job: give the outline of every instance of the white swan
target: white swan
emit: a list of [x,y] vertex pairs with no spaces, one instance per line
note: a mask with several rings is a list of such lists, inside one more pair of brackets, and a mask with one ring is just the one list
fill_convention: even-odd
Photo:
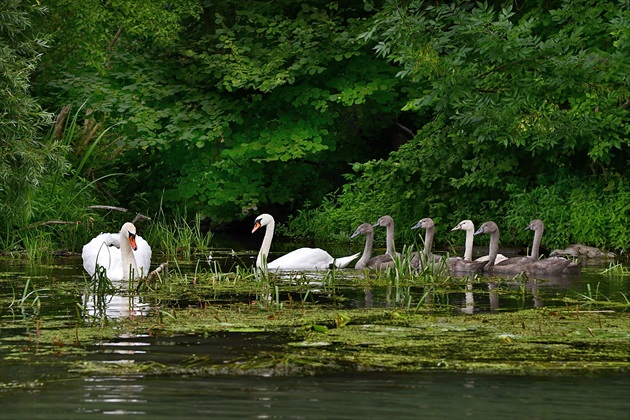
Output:
[[128,221],[122,227],[118,234],[102,233],[91,240],[88,244],[84,245],[82,253],[83,266],[90,276],[94,275],[98,267],[104,267],[108,278],[113,281],[144,278],[149,274],[152,250],[148,243],[141,237],[137,235],[135,226]]
[[[322,270],[330,268],[333,264],[338,268],[345,268],[353,260],[358,257],[360,253],[345,257],[339,258],[333,258],[329,253],[322,249],[318,248],[299,248],[271,262],[267,262],[267,268],[277,270]],[[252,233],[266,225],[266,230],[262,244],[256,262],[256,266],[260,268],[264,265],[263,259],[267,259],[270,249],[275,227],[275,220],[270,214],[262,214],[256,218]]]
[[[473,261],[472,258],[474,235],[475,230],[474,223],[470,220],[467,219],[462,221],[455,226],[451,231],[459,230],[463,230],[466,232],[465,247],[464,257],[464,261]],[[503,261],[509,258],[503,255],[504,254],[497,253],[495,263],[499,263]],[[481,257],[476,258],[474,261],[479,262],[487,262],[489,259],[489,254]]]

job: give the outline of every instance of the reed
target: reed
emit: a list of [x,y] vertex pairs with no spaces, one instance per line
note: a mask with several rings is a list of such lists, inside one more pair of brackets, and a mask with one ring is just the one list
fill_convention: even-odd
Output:
[[40,232],[26,231],[22,238],[22,244],[27,258],[33,262],[40,262],[50,258],[52,255],[52,251],[54,247],[50,232]]
[[[585,305],[594,305],[602,307],[619,307],[626,308],[630,307],[630,298],[622,292],[617,291],[609,296],[604,295],[600,290],[601,283],[599,281],[594,289],[590,284],[586,284],[586,292],[584,293],[573,292],[578,298],[578,302]],[[621,299],[615,299],[618,294]]]
[[619,277],[630,276],[630,268],[624,267],[622,263],[611,262],[608,268],[602,271],[601,274],[607,275],[613,277]]
[[177,215],[171,218],[165,215],[161,204],[157,216],[154,221],[148,228],[146,232],[146,239],[153,244],[169,258],[180,256],[190,258],[193,254],[209,252],[213,236],[211,232],[203,233],[201,226],[202,219],[200,213],[195,214],[194,220],[188,221],[185,209],[182,215]]

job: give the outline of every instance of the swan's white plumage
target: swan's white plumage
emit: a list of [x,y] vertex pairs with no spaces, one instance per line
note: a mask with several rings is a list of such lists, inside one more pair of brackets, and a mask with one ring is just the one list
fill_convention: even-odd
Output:
[[[120,280],[127,280],[129,276],[128,270],[124,270],[124,266],[131,267],[135,271],[133,277],[136,279],[147,276],[150,269],[152,251],[148,243],[141,237],[137,235],[135,226],[128,222],[124,224],[119,233],[102,233],[93,239],[83,247],[82,255],[84,268],[90,276],[93,276],[98,266],[105,268],[108,278],[113,281]],[[134,251],[130,242],[130,236],[134,236],[137,249]]]
[[[273,270],[324,270],[329,268],[333,264],[338,268],[344,268],[360,254],[358,253],[347,257],[337,258],[333,258],[329,253],[322,249],[318,248],[300,248],[267,263],[267,268]],[[262,214],[256,218],[252,233],[261,227],[266,226],[266,232],[257,259],[256,266],[261,268],[264,264],[262,259],[266,259],[269,253],[275,227],[275,220],[270,214]]]

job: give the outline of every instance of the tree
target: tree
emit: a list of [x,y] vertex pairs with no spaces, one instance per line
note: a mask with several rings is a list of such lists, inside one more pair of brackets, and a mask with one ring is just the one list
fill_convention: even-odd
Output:
[[[628,111],[630,92],[629,10],[627,2],[611,1],[596,3],[579,0],[567,0],[536,5],[516,12],[509,1],[502,7],[466,2],[442,3],[434,6],[421,1],[401,2],[390,1],[375,16],[369,29],[360,38],[373,45],[377,55],[399,66],[398,77],[412,81],[405,111],[432,115],[432,123],[425,125],[410,142],[384,160],[355,165],[356,174],[331,211],[344,221],[349,213],[365,212],[362,200],[376,185],[398,198],[388,207],[379,210],[391,212],[407,223],[429,215],[448,227],[465,218],[495,218],[506,227],[506,240],[512,240],[531,218],[546,214],[554,218],[546,224],[569,234],[555,240],[581,240],[589,230],[597,233],[597,244],[625,248],[630,241],[628,210],[630,206],[627,177],[630,172],[630,115]],[[586,196],[592,191],[599,193],[587,201],[593,205],[589,211],[571,201],[569,197]],[[622,222],[602,210],[616,202],[622,214]],[[558,196],[564,197],[556,203],[532,201],[542,196]],[[517,207],[523,212],[519,215],[509,210]],[[576,187],[582,193],[572,194]]]
[[148,42],[137,35],[123,33],[107,59],[107,68],[98,73],[84,61],[70,66],[65,62],[63,74],[51,73],[39,79],[41,98],[62,98],[77,103],[88,97],[97,118],[120,124],[111,132],[121,137],[112,141],[108,155],[118,157],[106,170],[124,171],[134,167],[134,177],[121,180],[116,189],[129,191],[128,196],[143,194],[146,201],[172,209],[185,206],[190,210],[202,212],[214,221],[223,222],[241,218],[261,207],[287,214],[307,201],[319,202],[322,196],[341,185],[347,162],[368,159],[390,150],[378,144],[378,134],[394,124],[401,107],[400,90],[405,83],[395,79],[392,66],[375,58],[355,37],[363,28],[365,12],[362,1],[339,10],[337,3],[284,1],[206,4],[198,23],[180,24],[181,35],[167,45]]
[[44,111],[30,92],[30,79],[43,52],[47,46],[46,37],[39,35],[32,25],[29,15],[33,13],[41,14],[45,13],[45,8],[20,0],[6,0],[0,12],[0,204],[0,220],[6,229],[27,222],[32,214],[31,201],[33,192],[39,185],[46,173],[60,169],[66,165],[64,157],[65,149],[59,143],[42,141],[42,131],[53,122],[51,114]]

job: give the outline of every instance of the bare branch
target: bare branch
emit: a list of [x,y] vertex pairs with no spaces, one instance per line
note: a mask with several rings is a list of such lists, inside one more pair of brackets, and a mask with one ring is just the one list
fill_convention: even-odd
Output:
[[413,137],[414,139],[415,135],[412,130],[401,124],[396,119],[396,125],[411,136],[412,139]]
[[116,34],[115,35],[110,42],[109,46],[108,47],[108,51],[112,51],[115,44],[119,38],[122,32],[123,28],[121,27],[119,27]]
[[164,271],[164,275],[168,275],[168,262],[167,262],[160,264],[157,268],[150,272],[146,279],[146,283],[149,284],[153,279],[156,276],[161,272]]
[[111,206],[103,205],[94,205],[88,207],[89,209],[100,210],[109,210],[123,212],[127,212],[128,210],[124,208],[120,207]]
[[42,226],[55,225],[76,225],[82,223],[78,221],[67,221],[55,220],[51,220],[49,221],[42,221],[34,223],[31,224],[26,227],[26,229],[30,229]]
[[137,213],[135,217],[131,222],[135,224],[138,220],[139,221],[151,220],[151,218],[145,215],[138,213]]

